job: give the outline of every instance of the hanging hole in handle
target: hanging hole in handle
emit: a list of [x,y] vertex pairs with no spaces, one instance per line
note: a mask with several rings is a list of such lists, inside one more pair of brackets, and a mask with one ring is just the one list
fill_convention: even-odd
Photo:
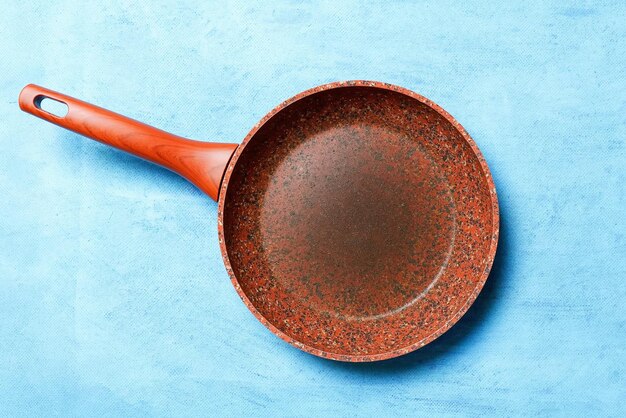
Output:
[[67,104],[63,102],[59,101],[43,95],[38,95],[34,100],[35,107],[48,113],[54,116],[62,118],[66,116],[69,110]]

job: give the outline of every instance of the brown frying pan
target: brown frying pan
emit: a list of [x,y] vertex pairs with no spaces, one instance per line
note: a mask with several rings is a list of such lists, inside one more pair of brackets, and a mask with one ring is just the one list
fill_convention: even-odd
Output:
[[[190,141],[79,100],[31,84],[25,87],[18,98],[21,109],[45,120],[176,171],[218,202],[219,241],[225,264],[237,292],[253,314],[274,333],[297,348],[322,357],[346,361],[373,361],[399,356],[430,343],[457,322],[477,297],[490,271],[498,239],[498,206],[495,188],[486,163],[473,140],[449,114],[429,100],[406,89],[378,82],[352,81],[324,85],[305,91],[279,105],[254,126],[241,145]],[[68,113],[60,118],[40,108],[45,97],[67,104]]]

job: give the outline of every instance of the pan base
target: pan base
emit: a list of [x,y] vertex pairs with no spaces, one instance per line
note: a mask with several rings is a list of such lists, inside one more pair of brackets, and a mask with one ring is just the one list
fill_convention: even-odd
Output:
[[289,150],[276,166],[263,193],[258,229],[260,246],[271,269],[271,278],[291,297],[325,314],[348,319],[373,319],[400,311],[419,299],[432,285],[445,267],[453,244],[455,209],[449,186],[437,166],[417,141],[400,131],[368,122],[361,122],[335,126],[316,133]]

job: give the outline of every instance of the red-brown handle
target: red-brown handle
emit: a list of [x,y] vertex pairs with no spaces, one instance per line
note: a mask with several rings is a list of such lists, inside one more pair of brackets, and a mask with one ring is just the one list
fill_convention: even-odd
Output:
[[[224,171],[232,154],[238,144],[209,143],[191,140],[174,135],[118,114],[82,101],[30,83],[20,92],[19,105],[22,110],[57,125],[105,144],[109,145],[165,167],[179,174],[190,181],[216,201],[218,198],[219,188]],[[66,104],[68,108],[67,115],[60,117],[41,109],[40,103],[46,97]]]

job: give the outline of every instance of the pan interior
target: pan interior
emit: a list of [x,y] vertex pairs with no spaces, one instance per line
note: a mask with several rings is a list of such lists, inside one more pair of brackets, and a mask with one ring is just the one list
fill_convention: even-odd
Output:
[[[470,192],[466,176],[451,185],[450,178],[452,160],[480,176],[480,166],[470,148],[452,124],[432,108],[413,98],[390,90],[365,87],[344,87],[322,91],[303,98],[280,110],[259,128],[235,161],[224,198],[223,230],[228,259],[241,290],[260,315],[293,339],[323,350],[351,354],[368,354],[408,345],[440,328],[446,319],[427,296],[436,290],[451,290],[452,282],[439,284],[451,264],[459,234],[459,212],[455,189],[459,186]],[[447,298],[450,308],[460,307],[466,295],[436,293],[438,298]],[[475,200],[488,210],[489,191],[477,188]],[[459,293],[473,290],[471,278],[456,286]],[[386,323],[392,336],[384,337],[376,323]],[[478,246],[470,256],[482,257],[488,246]],[[471,228],[483,226],[475,222]]]
[[262,277],[265,286],[274,287],[290,299],[319,312],[348,319],[364,319],[388,315],[402,310],[423,296],[433,284],[446,266],[454,240],[455,208],[449,183],[421,141],[389,120],[377,117],[375,107],[400,105],[396,102],[386,103],[388,97],[345,89],[331,101],[327,94],[289,107],[268,122],[247,146],[229,183],[228,196],[235,196],[226,203],[226,237],[231,263],[240,284],[250,299],[254,300]]

